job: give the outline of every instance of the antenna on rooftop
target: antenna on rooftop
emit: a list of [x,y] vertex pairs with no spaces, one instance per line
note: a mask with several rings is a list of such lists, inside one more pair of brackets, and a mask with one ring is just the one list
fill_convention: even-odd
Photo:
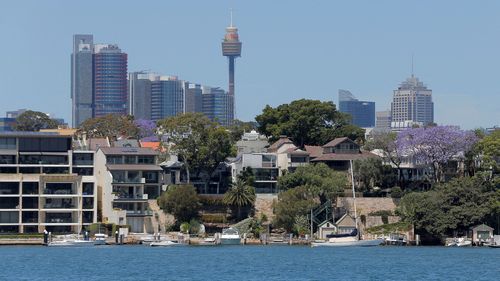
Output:
[[230,27],[233,27],[233,10],[231,7],[230,12]]
[[411,61],[411,76],[413,79],[414,75],[414,55],[412,52]]

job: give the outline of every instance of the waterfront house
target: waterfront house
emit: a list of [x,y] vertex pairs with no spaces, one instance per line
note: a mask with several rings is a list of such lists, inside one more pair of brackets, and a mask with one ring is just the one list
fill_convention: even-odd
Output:
[[350,160],[359,160],[378,157],[378,156],[370,152],[361,150],[358,144],[346,137],[341,138],[337,138],[320,147],[318,146],[305,146],[307,152],[309,152],[311,158],[310,162],[315,163],[321,162],[326,164],[332,169],[340,171],[347,171],[350,167]]
[[330,221],[324,221],[324,222],[318,225],[318,238],[323,239],[327,239],[327,235],[334,234],[338,233],[337,232],[337,227]]
[[154,231],[146,228],[151,225],[151,219],[152,213],[149,209],[149,204],[148,200],[155,200],[160,194],[162,182],[162,168],[156,164],[158,152],[150,148],[132,147],[100,147],[96,154],[96,174],[99,191],[99,203],[101,207],[103,222],[114,223],[120,225],[129,225],[131,232],[141,233]]
[[0,233],[40,233],[45,230],[55,233],[76,233],[81,231],[83,227],[87,226],[97,221],[96,189],[94,172],[94,151],[78,147],[72,148],[72,137],[68,135],[60,135],[56,133],[25,132],[0,133]]
[[493,228],[483,224],[473,227],[471,227],[472,233],[472,240],[473,244],[478,245],[483,245],[481,244],[490,242],[493,237]]

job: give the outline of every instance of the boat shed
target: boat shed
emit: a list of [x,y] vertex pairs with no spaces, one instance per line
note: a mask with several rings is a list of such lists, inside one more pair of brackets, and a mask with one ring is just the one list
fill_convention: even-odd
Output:
[[340,218],[336,223],[336,225],[338,229],[337,234],[347,234],[352,233],[353,230],[356,229],[356,223],[355,219],[348,214],[346,214]]
[[484,243],[490,242],[493,237],[493,228],[488,226],[484,224],[483,224],[473,227],[472,228],[472,242],[477,245],[480,245]]
[[327,239],[327,235],[331,234],[335,234],[337,232],[337,228],[332,221],[325,221],[319,225],[318,226],[318,238],[323,239]]

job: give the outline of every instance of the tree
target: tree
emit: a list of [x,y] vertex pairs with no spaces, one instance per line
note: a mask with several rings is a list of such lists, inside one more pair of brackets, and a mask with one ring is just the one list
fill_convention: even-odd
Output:
[[318,100],[310,100],[302,99],[294,101],[289,104],[283,104],[275,108],[268,105],[264,108],[262,113],[256,117],[259,132],[267,136],[271,142],[278,140],[281,135],[286,135],[292,139],[297,146],[304,147],[304,145],[322,145],[336,137],[348,136],[354,140],[364,140],[364,130],[352,125],[348,125],[348,119],[346,115],[337,111],[336,106],[331,102],[322,102]]
[[233,143],[239,141],[245,132],[249,132],[257,129],[256,124],[255,122],[246,122],[239,120],[235,119],[237,120],[234,120],[232,125],[227,128],[230,132]]
[[383,187],[393,187],[395,182],[395,178],[391,167],[383,164],[380,158],[366,158],[368,159],[356,160],[353,162],[354,170],[354,178],[358,188],[364,191],[370,191],[374,186]]
[[134,122],[134,117],[130,115],[123,115],[110,114],[100,117],[91,118],[84,121],[79,127],[76,134],[83,134],[90,138],[116,138],[121,136],[126,137],[131,137],[136,138],[139,134],[139,129]]
[[156,124],[154,121],[150,120],[143,119],[139,119],[134,121],[135,126],[138,128],[138,138],[143,140],[150,141],[158,141],[158,138],[156,134]]
[[315,200],[316,196],[311,193],[309,188],[305,186],[301,186],[278,193],[278,201],[274,203],[273,207],[275,216],[273,223],[276,227],[281,227],[290,232],[294,231],[294,227],[296,223],[296,218],[299,216],[307,216],[312,208],[319,206],[319,200]]
[[53,129],[57,128],[59,124],[56,120],[52,119],[46,114],[42,112],[37,111],[27,110],[20,115],[16,118],[16,122],[14,126],[14,131],[39,131],[42,129]]
[[187,113],[182,115],[164,119],[157,122],[158,127],[158,131],[162,136],[166,136],[173,144],[171,149],[178,155],[180,160],[183,161],[187,173],[188,181],[191,177],[191,171],[194,176],[202,179],[207,183],[219,164],[227,158],[235,153],[235,149],[228,131],[211,121],[204,115],[200,113]]
[[236,208],[237,212],[237,220],[242,220],[242,212],[243,208],[252,206],[254,204],[256,197],[255,193],[255,189],[251,186],[247,185],[246,182],[238,178],[235,183],[233,183],[229,190],[224,194],[223,202],[228,205]]
[[463,131],[454,126],[437,126],[426,128],[414,128],[405,130],[399,133],[397,141],[398,148],[402,153],[413,156],[418,162],[423,164],[432,165],[434,173],[434,182],[440,182],[443,180],[444,173],[443,169],[445,164],[452,159],[456,159],[463,160],[465,155],[473,146],[477,139],[474,133],[470,131]]
[[317,164],[311,164],[299,167],[293,172],[284,175],[278,179],[278,185],[282,191],[284,191],[298,187],[303,186],[307,189],[312,198],[317,197],[323,203],[328,199],[333,199],[348,186],[347,175],[342,172],[338,172],[333,170],[323,163],[319,163]]
[[373,131],[372,138],[365,145],[365,149],[369,150],[373,150],[377,149],[381,151],[384,158],[396,167],[398,178],[399,185],[403,185],[403,176],[401,166],[404,156],[397,142],[398,138],[396,132],[384,131]]
[[483,166],[486,170],[491,168],[496,174],[500,168],[499,164],[500,162],[500,130],[498,129],[485,136],[482,140],[478,142],[478,149],[481,153],[483,157],[482,162],[483,160]]
[[436,185],[434,189],[426,192],[413,192],[403,196],[397,209],[397,214],[405,221],[414,224],[417,233],[429,234],[437,238],[454,235],[455,230],[463,233],[472,226],[483,222],[494,213],[498,214],[498,209],[495,207],[500,199],[498,191],[494,191],[499,187],[494,187],[490,181],[486,181],[480,177],[476,176],[471,178],[456,178],[447,183],[443,183]]
[[198,212],[201,205],[199,201],[199,198],[195,189],[192,185],[173,185],[169,186],[168,190],[162,194],[159,200],[159,204],[162,209],[166,212],[172,214],[176,219],[178,223],[187,222],[192,221],[190,220],[199,216]]
[[237,175],[237,179],[244,181],[247,185],[252,186],[254,185],[255,180],[255,176],[252,168],[250,167],[243,167],[242,171]]

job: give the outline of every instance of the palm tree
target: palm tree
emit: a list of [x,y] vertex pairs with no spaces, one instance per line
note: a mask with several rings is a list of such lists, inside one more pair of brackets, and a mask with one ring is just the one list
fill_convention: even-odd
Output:
[[226,204],[237,208],[237,219],[240,220],[241,218],[241,211],[243,207],[249,206],[254,204],[256,196],[255,193],[255,189],[251,186],[247,185],[245,181],[241,179],[237,179],[235,183],[231,184],[231,188],[224,194],[223,202]]

